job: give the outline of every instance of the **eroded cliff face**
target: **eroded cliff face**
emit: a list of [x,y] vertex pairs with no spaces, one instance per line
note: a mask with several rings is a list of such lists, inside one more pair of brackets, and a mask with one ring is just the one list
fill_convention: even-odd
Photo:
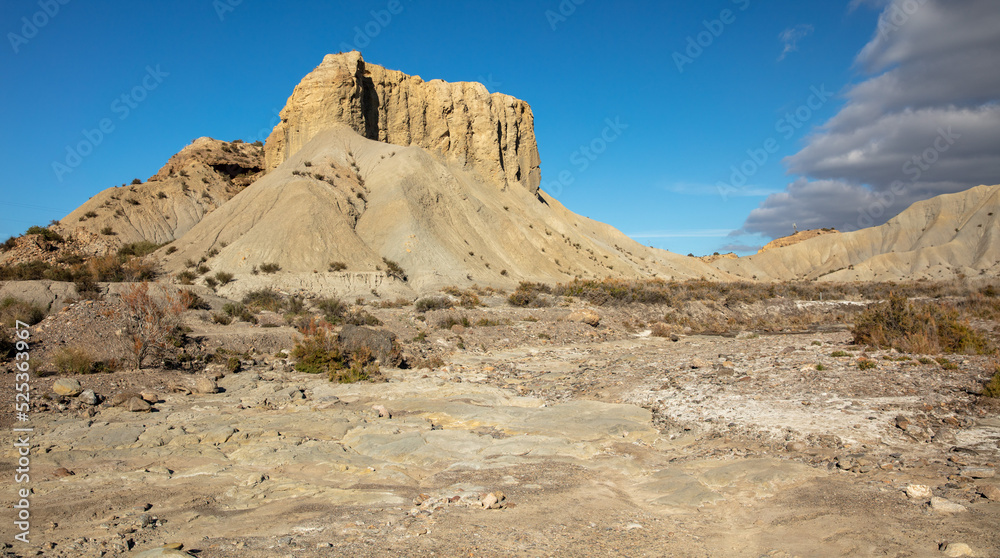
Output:
[[503,187],[516,184],[536,193],[540,183],[539,159],[531,109],[528,103],[500,93],[490,94],[482,84],[469,82],[449,83],[439,80],[424,81],[420,78],[365,62],[357,51],[326,56],[321,64],[297,85],[281,114],[281,122],[274,128],[265,145],[266,168],[270,170],[281,164],[319,133],[337,124],[347,124],[366,138],[396,145],[421,147],[441,156],[446,160],[471,167],[481,175]]

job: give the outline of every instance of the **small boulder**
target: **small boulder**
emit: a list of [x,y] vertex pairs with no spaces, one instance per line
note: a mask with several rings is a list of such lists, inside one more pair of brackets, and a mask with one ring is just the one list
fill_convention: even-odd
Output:
[[218,392],[218,386],[214,380],[208,377],[200,377],[195,380],[194,387],[194,391],[201,394],[213,394]]
[[89,406],[93,406],[99,404],[99,399],[95,392],[91,388],[86,390],[82,391],[78,397],[78,400],[82,403]]
[[147,402],[139,397],[133,397],[124,403],[124,408],[130,412],[150,412],[152,409],[151,405]]
[[148,390],[142,390],[139,394],[141,398],[149,403],[154,404],[163,401],[158,393]]
[[986,467],[963,467],[960,471],[962,475],[975,479],[995,478],[995,469]]
[[586,309],[573,311],[566,319],[573,322],[583,323],[592,327],[597,327],[600,322],[600,316],[592,310]]
[[994,485],[990,484],[982,484],[977,487],[977,491],[985,498],[991,501],[1000,501],[1000,488]]
[[402,351],[395,335],[389,331],[361,326],[345,325],[338,335],[338,340],[343,350],[348,353],[354,353],[363,349],[369,350],[382,366],[391,367],[398,367],[402,362]]
[[73,397],[78,395],[83,391],[81,384],[77,380],[70,378],[60,378],[53,383],[52,391],[58,395]]
[[704,359],[699,357],[695,357],[695,358],[691,360],[689,364],[692,369],[704,369],[711,368],[711,363]]

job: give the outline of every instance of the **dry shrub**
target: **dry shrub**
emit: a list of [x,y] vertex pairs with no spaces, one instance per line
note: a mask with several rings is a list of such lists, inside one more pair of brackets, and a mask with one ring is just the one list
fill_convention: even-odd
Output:
[[549,286],[541,283],[521,282],[515,291],[508,298],[508,302],[511,306],[522,307],[546,307],[552,304],[546,299],[541,297],[542,294],[551,294],[553,291]]
[[84,349],[75,347],[65,347],[56,352],[53,358],[53,364],[58,372],[65,374],[89,374],[95,371],[95,363],[89,352]]
[[1000,362],[992,362],[992,367],[994,371],[992,378],[985,384],[982,395],[986,397],[995,398],[1000,398]]
[[934,302],[913,304],[904,296],[891,294],[888,301],[871,306],[858,317],[852,330],[855,344],[863,344],[885,348],[894,348],[903,352],[926,354],[950,353],[973,354],[988,354],[992,349],[988,341],[981,335],[959,319],[959,313],[955,308],[944,303]]
[[659,337],[670,337],[674,333],[673,329],[675,329],[669,325],[662,322],[655,322],[651,327],[651,332],[652,336]]
[[111,340],[123,358],[137,369],[141,369],[143,362],[149,357],[161,355],[171,344],[171,340],[175,335],[179,325],[178,317],[184,309],[180,296],[174,296],[161,289],[163,301],[159,301],[150,294],[150,285],[147,281],[128,285],[120,296],[119,301],[103,313],[118,329]]
[[433,310],[450,308],[454,305],[451,300],[445,297],[426,297],[418,300],[415,304],[415,310],[422,313]]
[[15,328],[15,322],[20,321],[30,325],[34,325],[41,321],[45,316],[45,310],[40,306],[24,300],[13,297],[6,297],[0,303],[0,324],[10,328]]

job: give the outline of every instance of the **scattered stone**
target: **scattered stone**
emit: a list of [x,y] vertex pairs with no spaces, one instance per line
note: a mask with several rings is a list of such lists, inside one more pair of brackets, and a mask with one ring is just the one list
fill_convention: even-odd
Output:
[[962,475],[975,479],[980,479],[995,478],[995,469],[983,467],[964,467],[960,470]]
[[506,498],[504,494],[498,491],[489,493],[482,497],[480,504],[484,509],[500,509],[504,507]]
[[910,421],[905,417],[900,415],[895,418],[895,423],[896,427],[902,430],[906,431],[910,425]]
[[794,441],[796,442],[791,442],[786,445],[786,450],[790,452],[803,452],[807,447],[805,443],[800,441]]
[[566,319],[573,322],[583,323],[595,327],[599,326],[601,316],[592,310],[586,309],[573,311]]
[[975,555],[971,547],[964,543],[948,543],[945,547],[941,549],[943,551],[944,555],[950,558],[956,558],[966,556],[973,556]]
[[88,389],[81,392],[78,397],[78,400],[82,403],[86,405],[93,406],[98,404],[99,399],[93,389]]
[[926,501],[932,497],[932,491],[927,485],[909,484],[904,490],[908,498],[917,500]]
[[466,328],[460,324],[456,324],[451,327],[451,332],[460,335],[466,332]]
[[944,498],[936,497],[932,497],[930,503],[931,509],[940,513],[958,513],[966,511],[966,507],[962,505],[952,502]]
[[201,394],[213,394],[219,391],[215,380],[208,377],[200,377],[195,380],[194,387],[194,391]]
[[158,548],[147,550],[135,555],[134,558],[166,558],[193,557],[193,555],[178,549],[162,547]]
[[53,476],[57,478],[61,478],[75,475],[74,472],[64,467],[60,467],[53,472]]
[[138,393],[130,392],[120,392],[113,395],[109,401],[110,405],[114,407],[123,406],[125,403],[134,398],[141,398]]
[[1000,488],[994,485],[988,484],[982,484],[977,487],[977,490],[982,496],[991,501],[1000,501]]
[[692,369],[705,369],[711,367],[711,363],[704,359],[699,357],[695,357],[695,358],[691,360],[689,364]]
[[82,393],[82,387],[78,380],[70,378],[60,378],[53,383],[52,390],[58,395],[73,397]]
[[391,418],[391,413],[382,405],[376,405],[371,408],[378,413],[380,418]]
[[124,403],[124,408],[130,412],[149,412],[152,410],[152,406],[147,402],[139,397],[133,397]]
[[159,394],[155,392],[148,390],[142,390],[140,393],[140,397],[144,400],[152,404],[158,403],[162,400]]

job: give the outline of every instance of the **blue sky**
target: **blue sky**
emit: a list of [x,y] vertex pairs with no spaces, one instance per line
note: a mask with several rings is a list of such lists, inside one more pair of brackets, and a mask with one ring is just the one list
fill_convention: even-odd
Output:
[[[6,0],[0,7],[0,20],[6,39],[0,50],[3,83],[0,96],[7,124],[0,151],[6,175],[0,207],[0,236],[4,237],[63,216],[101,189],[153,175],[166,160],[194,138],[264,140],[295,85],[329,53],[357,47],[367,61],[428,79],[484,82],[488,87],[526,100],[533,108],[542,164],[542,186],[575,212],[613,225],[642,243],[681,253],[707,254],[743,245],[743,254],[801,221],[801,226],[838,226],[856,207],[823,213],[830,199],[866,203],[850,196],[877,194],[881,183],[827,165],[848,111],[865,100],[858,89],[899,68],[923,62],[897,55],[909,36],[903,24],[882,44],[876,44],[878,23],[897,2],[865,0],[819,2],[742,0],[659,2],[571,0],[454,3],[389,0],[347,2],[232,0],[187,0],[165,3],[64,0]],[[911,191],[874,218],[883,222],[905,200],[971,184],[980,177],[974,172],[960,180],[907,184]],[[873,119],[904,113],[907,105],[875,104]],[[937,0],[905,0],[930,7],[907,18],[918,23],[935,14]],[[997,100],[994,82],[973,99],[980,109]],[[959,0],[955,3],[991,10],[986,0]],[[946,91],[933,103],[952,105]],[[732,171],[740,167],[750,171],[744,181]],[[86,153],[69,154],[83,142]]]

